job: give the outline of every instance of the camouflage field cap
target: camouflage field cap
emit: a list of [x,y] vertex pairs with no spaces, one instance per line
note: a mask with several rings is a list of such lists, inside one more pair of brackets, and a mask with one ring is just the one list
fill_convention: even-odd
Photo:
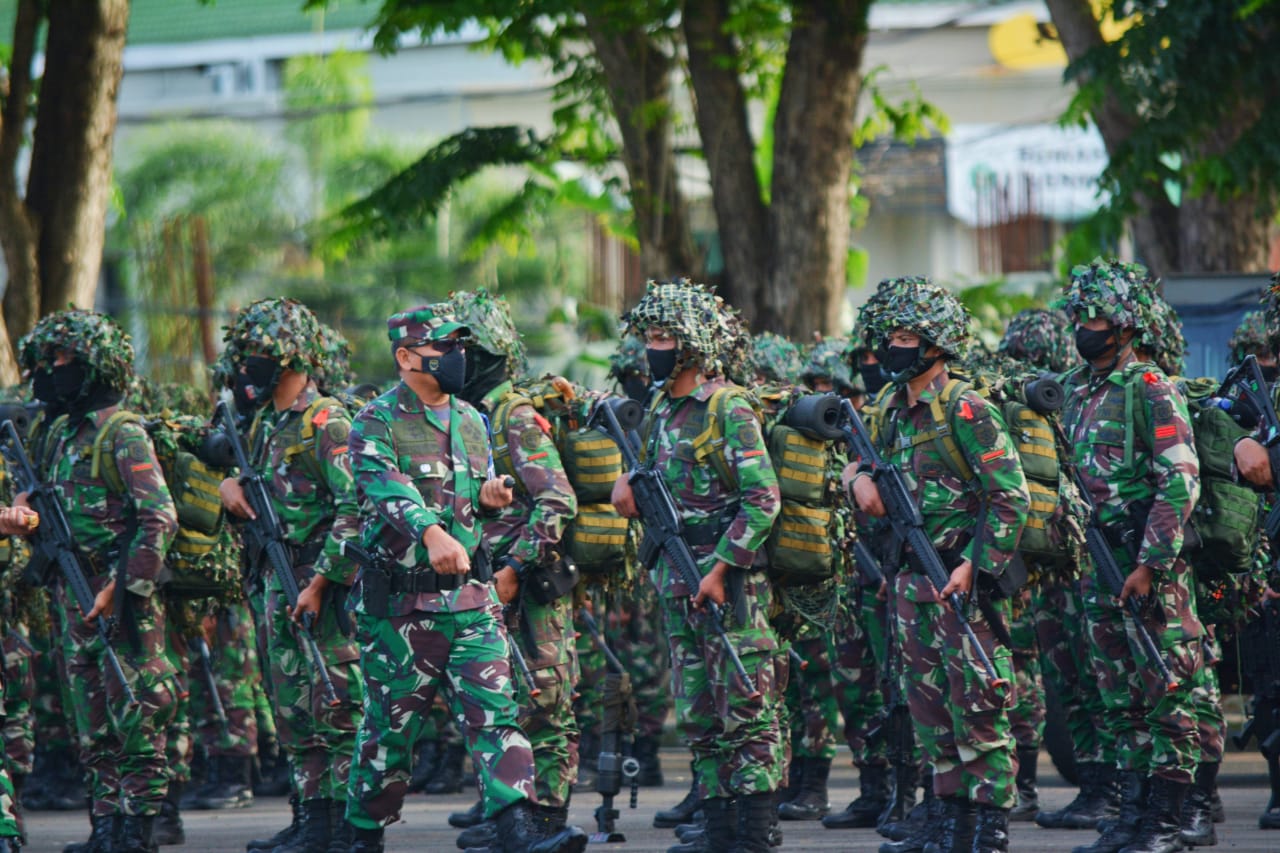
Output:
[[850,365],[847,355],[851,345],[851,339],[834,337],[823,339],[815,343],[810,350],[800,375],[801,380],[808,383],[816,379],[827,379],[838,388],[845,391],[860,391],[864,390],[860,374],[855,374]]
[[402,342],[409,346],[415,343],[442,339],[457,331],[466,337],[470,330],[464,325],[457,321],[451,300],[419,306],[392,315],[387,321],[389,341],[398,343]]
[[49,314],[40,319],[32,330],[18,342],[18,355],[21,366],[28,371],[52,367],[59,351],[66,352],[86,363],[89,380],[100,382],[115,390],[125,390],[133,373],[134,353],[130,337],[107,315],[81,309],[70,309]]
[[1150,300],[1143,309],[1142,325],[1134,345],[1151,355],[1156,364],[1169,376],[1182,376],[1185,372],[1185,361],[1186,343],[1180,320],[1175,310],[1154,288],[1150,293]]
[[753,336],[751,352],[751,360],[754,373],[758,376],[763,376],[767,381],[794,384],[799,381],[803,362],[799,347],[787,338],[772,332],[763,332]]
[[257,301],[239,311],[230,327],[225,327],[224,343],[235,348],[244,357],[264,356],[278,360],[282,367],[310,373],[321,360],[321,326],[312,311],[299,301],[291,298],[270,298]]
[[508,374],[514,377],[524,374],[528,367],[524,347],[513,320],[509,304],[504,297],[492,293],[482,287],[474,291],[460,291],[452,294],[451,299],[455,319],[469,330],[468,346],[478,347],[494,355],[507,357]]
[[1070,327],[1072,322],[1062,311],[1034,308],[1021,310],[1009,323],[998,348],[999,353],[1026,364],[1026,367],[1062,373],[1080,362]]
[[617,349],[609,356],[610,370],[610,375],[618,379],[622,379],[631,374],[648,377],[649,373],[648,362],[644,343],[637,337],[633,335],[625,335],[620,339]]
[[1078,325],[1095,318],[1104,318],[1118,328],[1142,328],[1145,312],[1151,304],[1153,292],[1152,281],[1148,271],[1143,265],[1096,258],[1089,264],[1073,266],[1060,304]]
[[1271,355],[1271,345],[1268,339],[1266,313],[1261,310],[1254,310],[1246,313],[1230,339],[1228,345],[1232,364],[1239,364],[1249,354]]
[[351,346],[346,337],[336,329],[326,324],[321,324],[320,351],[321,355],[315,371],[315,377],[318,387],[327,390],[336,390],[346,388],[354,382],[355,376],[350,364]]
[[1261,301],[1265,306],[1264,310],[1266,330],[1266,339],[1271,352],[1275,353],[1280,352],[1280,271],[1272,276],[1270,284]]
[[729,311],[721,298],[715,295],[709,287],[683,279],[669,282],[649,282],[645,293],[636,307],[622,317],[626,333],[641,335],[650,327],[658,327],[669,331],[675,335],[681,348],[690,351],[692,363],[708,374],[720,374],[735,356],[749,358],[749,352],[737,354],[733,352],[742,345],[741,336],[735,332]]
[[871,311],[865,311],[859,318],[867,329],[871,340],[879,347],[893,331],[905,330],[916,334],[940,348],[951,359],[963,358],[970,344],[970,317],[966,308],[946,289],[933,283],[926,277],[904,277],[882,281],[873,300],[875,304]]

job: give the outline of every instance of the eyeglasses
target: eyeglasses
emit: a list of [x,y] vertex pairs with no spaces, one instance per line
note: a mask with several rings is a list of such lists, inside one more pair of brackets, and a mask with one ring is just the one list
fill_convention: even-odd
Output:
[[437,340],[420,341],[412,346],[412,348],[431,346],[437,349],[439,355],[447,354],[455,349],[465,349],[465,343],[464,339],[458,338],[445,338]]

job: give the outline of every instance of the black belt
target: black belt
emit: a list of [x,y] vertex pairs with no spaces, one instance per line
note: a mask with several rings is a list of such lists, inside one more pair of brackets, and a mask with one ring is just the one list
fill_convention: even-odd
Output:
[[716,545],[723,536],[720,523],[702,523],[698,524],[681,524],[681,534],[687,544],[694,547]]
[[390,580],[390,590],[392,594],[416,594],[446,592],[456,590],[470,578],[465,574],[459,575],[454,574],[442,575],[432,571],[406,572],[393,571]]

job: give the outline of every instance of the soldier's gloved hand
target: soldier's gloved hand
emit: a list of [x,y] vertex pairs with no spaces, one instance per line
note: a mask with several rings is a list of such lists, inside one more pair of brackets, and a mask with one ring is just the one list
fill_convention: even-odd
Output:
[[424,532],[422,539],[424,545],[428,550],[430,562],[433,570],[439,574],[464,574],[470,570],[470,557],[465,548],[439,525],[433,525]]
[[1234,448],[1234,457],[1236,466],[1242,476],[1251,484],[1261,487],[1271,487],[1274,483],[1273,473],[1270,464],[1269,456],[1265,447],[1253,438],[1244,438],[1237,442]]
[[114,602],[115,580],[112,580],[95,595],[93,608],[84,617],[84,622],[91,623],[100,616],[110,618],[113,612]]
[[725,577],[729,568],[727,564],[718,560],[711,570],[702,579],[693,601],[694,607],[698,608],[702,607],[705,601],[709,599],[716,604],[723,606],[726,600]]
[[941,591],[939,596],[944,606],[949,608],[947,601],[952,593],[958,593],[963,596],[969,595],[973,587],[974,573],[972,563],[967,559],[950,572],[949,582]]
[[498,510],[510,505],[514,498],[514,492],[512,487],[507,485],[504,478],[494,478],[486,481],[482,486],[480,492],[480,504],[487,510]]
[[1138,565],[1126,579],[1121,590],[1120,600],[1122,604],[1127,602],[1130,596],[1136,596],[1144,607],[1151,590],[1155,572],[1149,567],[1144,565]]
[[618,513],[625,518],[639,518],[639,512],[635,504],[634,497],[629,481],[629,475],[623,474],[616,480],[611,493],[611,502]]
[[245,495],[243,488],[237,478],[229,477],[223,480],[219,487],[220,498],[225,508],[233,514],[241,518],[256,519],[256,515],[253,511]]
[[38,526],[39,516],[27,506],[14,506],[0,508],[0,534],[9,536],[22,535],[28,535]]
[[312,578],[307,587],[299,592],[297,603],[290,615],[294,622],[301,623],[305,614],[309,613],[318,618],[322,605],[325,592],[330,583],[328,579],[320,574],[315,574]]
[[855,477],[852,482],[853,495],[859,509],[874,517],[884,517],[887,513],[883,503],[877,486],[870,475],[863,474]]

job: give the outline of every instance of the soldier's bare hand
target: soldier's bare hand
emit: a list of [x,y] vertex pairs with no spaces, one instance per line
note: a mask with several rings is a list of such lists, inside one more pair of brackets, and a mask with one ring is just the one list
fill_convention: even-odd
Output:
[[974,571],[971,562],[967,560],[951,571],[948,584],[940,591],[939,597],[947,607],[947,601],[954,592],[963,595],[967,595],[972,591],[974,579]]
[[874,517],[884,517],[887,513],[883,503],[877,486],[871,476],[865,475],[854,478],[852,485],[854,498],[858,508]]
[[225,508],[234,515],[241,518],[256,519],[256,515],[249,504],[242,486],[237,478],[229,477],[223,480],[219,487],[220,498]]
[[1270,487],[1274,484],[1274,480],[1269,458],[1266,448],[1253,438],[1245,438],[1237,442],[1234,449],[1234,457],[1237,469],[1244,478],[1252,484],[1261,487]]
[[13,506],[20,507],[30,508],[29,498],[31,493],[23,491],[19,493],[14,497]]
[[888,596],[887,581],[881,581],[881,582],[877,589],[876,596],[877,601],[883,602],[887,602]]
[[100,616],[109,619],[113,612],[114,604],[115,581],[113,580],[95,595],[93,608],[84,617],[85,622],[91,623]]
[[300,591],[296,605],[291,612],[291,618],[296,622],[301,623],[305,614],[310,613],[314,617],[318,618],[321,610],[325,592],[329,584],[329,580],[321,575],[315,574],[307,587]]
[[9,536],[22,535],[28,535],[35,530],[39,522],[39,516],[27,506],[14,506],[0,508],[0,534]]
[[423,544],[427,548],[432,569],[439,574],[464,574],[470,570],[470,558],[465,548],[439,525],[431,525],[423,535]]
[[620,515],[626,518],[637,518],[639,514],[627,474],[623,474],[615,482],[611,496],[611,502]]
[[505,478],[494,478],[486,481],[482,486],[480,492],[480,503],[487,510],[498,510],[506,507],[511,504],[514,498],[514,490],[504,483]]
[[718,561],[708,574],[703,577],[693,601],[694,606],[698,608],[702,607],[705,601],[709,599],[717,605],[724,605],[726,598],[725,579],[728,569],[727,564]]
[[494,573],[494,580],[496,589],[500,602],[505,605],[514,601],[519,592],[519,581],[514,568],[507,566]]
[[1124,604],[1132,595],[1143,599],[1151,593],[1154,576],[1154,572],[1149,566],[1139,565],[1134,570],[1126,579],[1121,590],[1120,601]]
[[1268,600],[1280,600],[1280,592],[1276,591],[1268,586],[1263,589],[1264,598]]

